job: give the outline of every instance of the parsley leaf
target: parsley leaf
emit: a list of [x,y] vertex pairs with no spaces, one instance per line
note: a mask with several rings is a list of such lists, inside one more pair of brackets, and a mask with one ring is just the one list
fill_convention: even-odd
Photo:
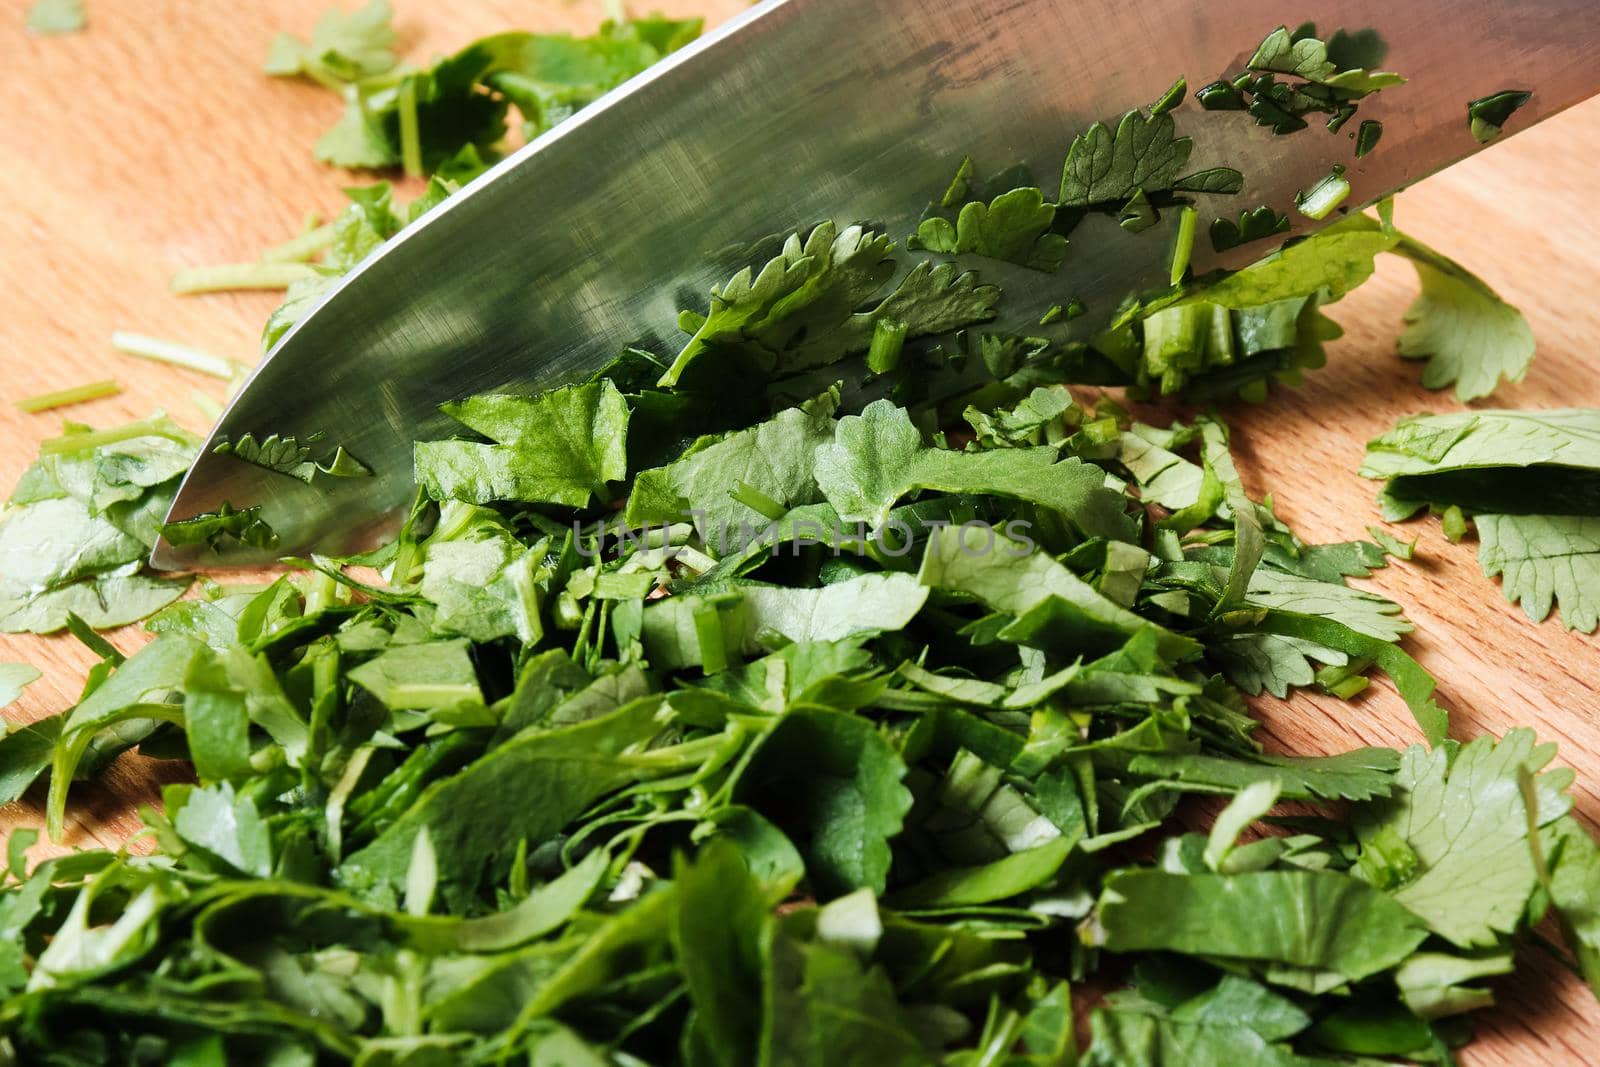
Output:
[[486,395],[446,404],[442,411],[496,443],[484,444],[461,440],[418,442],[415,448],[416,474],[421,485],[435,498],[483,504],[504,500],[585,506],[593,496],[608,497],[608,483],[624,478],[627,470],[626,439],[629,411],[624,397],[609,381],[568,387],[534,396]]
[[261,516],[261,508],[257,506],[236,509],[225,500],[216,511],[166,523],[161,528],[162,536],[175,546],[206,544],[218,552],[225,541],[232,540],[254,547],[268,549],[275,547],[278,542],[277,535]]
[[946,254],[972,253],[1043,271],[1057,270],[1066,252],[1067,238],[1049,231],[1057,213],[1055,206],[1046,202],[1039,188],[1025,187],[1001,194],[988,203],[971,201],[962,206],[954,221],[936,216],[924,220],[907,246]]
[[322,84],[336,86],[344,82],[353,82],[387,73],[397,64],[392,50],[396,36],[390,25],[393,12],[388,0],[371,0],[367,5],[348,14],[335,10],[326,11],[313,29],[308,42],[282,31],[273,38],[265,65],[266,73],[276,76],[303,75]]
[[1216,218],[1211,224],[1209,233],[1213,249],[1219,253],[1238,246],[1289,231],[1290,225],[1288,216],[1280,215],[1267,205],[1243,211],[1237,224],[1225,218]]
[[1124,202],[1139,192],[1152,193],[1171,188],[1192,152],[1192,140],[1177,136],[1170,113],[1150,115],[1136,109],[1122,116],[1114,134],[1105,124],[1097,122],[1073,139],[1064,165],[1059,201],[1065,207],[1085,207]]
[[1517,90],[1503,90],[1469,102],[1467,108],[1470,128],[1473,136],[1481,144],[1490,142],[1498,137],[1512,114],[1531,100],[1532,92]]
[[1369,444],[1362,475],[1387,480],[1380,500],[1387,518],[1403,518],[1430,504],[1450,515],[1470,511],[1480,535],[1480,562],[1487,576],[1501,575],[1507,600],[1521,603],[1529,619],[1538,622],[1558,605],[1567,627],[1590,632],[1600,623],[1600,545],[1595,521],[1600,493],[1594,473],[1600,466],[1600,423],[1594,410],[1575,409],[1538,412],[1486,411],[1409,418]]
[[1414,263],[1423,290],[1404,317],[1408,327],[1399,339],[1399,353],[1407,359],[1429,359],[1422,376],[1423,386],[1434,390],[1454,384],[1458,400],[1469,401],[1490,395],[1502,381],[1521,382],[1533,358],[1535,346],[1532,331],[1522,314],[1461,265],[1408,237],[1402,237],[1394,250]]
[[[1424,920],[1432,930],[1465,949],[1494,944],[1499,934],[1511,931],[1520,920],[1537,881],[1533,855],[1529,845],[1530,819],[1520,782],[1522,775],[1538,773],[1554,755],[1553,745],[1535,746],[1532,730],[1511,730],[1498,742],[1482,736],[1462,747],[1452,760],[1448,750],[1427,751],[1415,745],[1404,754],[1396,779],[1397,792],[1387,799],[1373,801],[1358,813],[1354,824],[1364,845],[1390,829],[1416,853],[1416,874],[1393,891],[1395,899]],[[1559,807],[1534,813],[1539,821],[1553,820],[1571,804],[1558,792],[1550,799],[1559,801]]]
[[1474,517],[1480,540],[1479,560],[1486,577],[1500,576],[1506,600],[1520,604],[1530,622],[1542,622],[1558,604],[1564,627],[1591,634],[1600,624],[1600,516],[1480,514]]
[[927,447],[907,412],[888,401],[875,401],[859,415],[840,419],[833,442],[817,447],[815,478],[820,489],[845,522],[866,522],[874,529],[883,528],[896,501],[917,489],[948,493],[985,493],[1029,501],[1053,509],[1088,534],[1122,538],[1131,528],[1118,493],[1107,488],[1097,469],[1047,447],[970,453]]

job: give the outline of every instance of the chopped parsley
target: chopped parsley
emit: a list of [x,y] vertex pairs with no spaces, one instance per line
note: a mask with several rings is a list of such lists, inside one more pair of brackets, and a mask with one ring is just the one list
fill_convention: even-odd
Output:
[[1503,90],[1488,96],[1471,101],[1467,106],[1469,124],[1472,135],[1480,143],[1487,143],[1497,138],[1511,115],[1531,100],[1531,91],[1515,90]]
[[[1475,276],[1379,220],[1356,214],[1234,271],[1190,277],[1197,212],[1184,193],[1238,193],[1243,175],[1225,167],[1183,175],[1190,147],[1171,119],[1188,90],[1182,78],[1149,108],[1072,140],[1056,197],[1013,168],[982,181],[968,158],[902,249],[873,227],[828,220],[798,231],[679,315],[680,343],[628,349],[586,382],[446,403],[455,435],[415,443],[416,504],[393,542],[361,557],[296,559],[265,584],[188,586],[141,571],[154,537],[219,549],[277,544],[263,507],[239,506],[160,525],[199,441],[162,417],[48,441],[0,514],[0,629],[68,630],[99,658],[76,704],[0,736],[0,803],[42,783],[47,834],[60,842],[77,786],[133,746],[192,765],[145,814],[152,855],[86,849],[27,864],[38,830],[13,830],[0,866],[0,1046],[17,1062],[700,1064],[1023,1065],[1443,1061],[1524,945],[1561,952],[1534,928],[1552,910],[1581,972],[1600,989],[1600,847],[1570,815],[1572,778],[1528,729],[1455,742],[1433,678],[1402,646],[1412,627],[1396,601],[1352,584],[1415,547],[1374,526],[1371,540],[1309,545],[1246,488],[1218,417],[1154,426],[1072,384],[1252,401],[1319,364],[1337,328],[1321,310],[1364,282],[1384,251],[1411,259],[1423,282],[1400,345],[1432,385],[1479,397],[1527,369],[1526,323]],[[268,345],[339,276],[491,160],[512,105],[535,132],[698,33],[698,22],[616,21],[590,39],[513,33],[484,39],[422,71],[399,64],[384,1],[274,41],[268,70],[337,87],[353,106],[323,152],[431,176],[420,199],[400,207],[384,182],[353,190],[342,214],[265,253],[248,277],[297,268]],[[1593,629],[1600,563],[1595,412],[1483,412],[1409,420],[1373,444],[1365,474],[1384,478],[1387,519],[1436,508],[1453,534],[1476,525],[1486,566],[1529,611]],[[1109,323],[1081,340],[1018,335],[1005,323],[1063,324],[1087,312],[1077,298],[1045,308],[1005,305],[998,264],[1053,271],[1090,210],[1139,232],[1178,212],[1167,287],[1129,298]],[[1315,111],[1342,125],[1364,95],[1395,83],[1371,31],[1319,39],[1312,26],[1270,34],[1241,74],[1195,95],[1286,129]],[[1304,758],[1265,752],[1247,696],[1311,689],[1351,700],[1381,670],[1414,716],[1419,743]],[[218,452],[309,483],[372,473],[337,445],[271,433],[223,442]],[[1288,218],[1263,205],[1209,226],[1217,251],[1286,233]],[[119,334],[119,349],[232,379],[237,364],[170,343]],[[151,641],[127,656],[93,631],[150,614]],[[1089,1047],[1078,1056],[1074,986],[1114,990],[1088,1010]],[[0,706],[39,677],[33,667],[0,663]],[[1319,218],[1345,196],[1334,182],[1299,203]],[[1185,801],[1214,798],[1208,828]]]

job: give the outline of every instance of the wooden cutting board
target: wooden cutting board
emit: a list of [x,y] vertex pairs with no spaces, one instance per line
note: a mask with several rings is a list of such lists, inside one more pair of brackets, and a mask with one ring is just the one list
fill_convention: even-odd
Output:
[[[58,433],[61,413],[20,415],[11,404],[19,398],[114,376],[126,389],[121,395],[70,409],[71,418],[106,426],[163,409],[198,431],[205,428],[190,393],[221,394],[217,381],[121,358],[106,343],[116,328],[152,334],[243,359],[255,359],[260,326],[276,301],[269,293],[173,298],[166,279],[178,267],[245,260],[297,232],[307,212],[337,210],[340,186],[363,179],[315,163],[310,145],[340,110],[334,96],[308,84],[266,78],[259,70],[270,38],[282,28],[305,35],[330,0],[211,5],[181,0],[87,0],[90,24],[82,34],[36,39],[22,29],[28,0],[0,0],[0,343],[0,487],[8,491],[45,437]],[[1528,314],[1540,351],[1526,382],[1502,390],[1495,402],[1514,407],[1600,405],[1600,302],[1600,215],[1592,209],[1592,161],[1600,158],[1600,99],[1502,143],[1400,198],[1399,225],[1469,265]],[[1473,544],[1449,545],[1429,520],[1402,533],[1422,533],[1416,560],[1383,570],[1369,585],[1403,604],[1419,629],[1406,645],[1439,678],[1457,738],[1533,725],[1577,772],[1577,814],[1592,830],[1600,821],[1600,643],[1550,622],[1534,627],[1478,572]],[[1253,492],[1272,492],[1280,515],[1311,541],[1352,540],[1376,520],[1373,485],[1355,475],[1365,442],[1407,413],[1458,408],[1452,397],[1420,389],[1417,366],[1395,358],[1395,336],[1416,284],[1410,268],[1397,260],[1332,310],[1348,335],[1330,346],[1330,365],[1299,391],[1276,391],[1268,404],[1229,411],[1242,471]],[[1501,1006],[1484,1015],[1468,1064],[1564,1065],[1600,1062],[1600,1008],[1581,982],[1531,951],[1516,976],[1495,984]],[[1410,717],[1386,681],[1350,704],[1307,695],[1257,702],[1269,748],[1303,754],[1329,753],[1364,744],[1405,745],[1418,739]],[[403,52],[420,61],[486,33],[514,27],[590,32],[602,16],[600,0],[397,2]],[[117,846],[139,827],[136,810],[182,769],[129,755],[99,784],[74,788],[68,844]],[[0,637],[0,660],[31,661],[45,675],[6,716],[29,721],[70,705],[92,658],[69,638]],[[670,0],[659,5],[669,13],[725,17],[746,6],[739,0]],[[38,797],[0,809],[0,828],[41,824]],[[114,637],[127,650],[143,639],[132,630]]]

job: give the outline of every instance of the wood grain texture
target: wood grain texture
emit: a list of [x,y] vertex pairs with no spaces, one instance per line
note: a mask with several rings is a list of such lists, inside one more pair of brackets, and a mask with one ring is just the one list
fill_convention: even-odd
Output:
[[[295,233],[308,210],[332,211],[350,177],[315,163],[309,146],[339,111],[335,98],[311,85],[268,79],[258,71],[269,39],[279,28],[307,32],[328,0],[213,5],[181,0],[89,0],[90,27],[82,34],[41,40],[21,29],[27,0],[0,0],[0,346],[0,485],[11,486],[44,438],[58,433],[60,414],[22,415],[11,404],[18,398],[114,375],[127,392],[69,410],[70,417],[104,426],[166,408],[181,422],[202,429],[189,392],[221,393],[217,382],[125,360],[106,345],[114,329],[133,329],[251,360],[272,295],[247,294],[178,299],[166,293],[167,278],[178,267],[243,260]],[[1589,205],[1590,161],[1600,158],[1600,99],[1497,145],[1401,197],[1399,225],[1471,266],[1528,315],[1540,350],[1526,383],[1501,390],[1494,403],[1519,407],[1600,405],[1600,308],[1592,296],[1600,268],[1600,218]],[[1553,622],[1532,626],[1477,569],[1474,544],[1449,545],[1426,520],[1401,533],[1422,533],[1416,561],[1389,567],[1367,584],[1402,603],[1419,630],[1406,645],[1439,678],[1457,738],[1531,724],[1578,771],[1577,814],[1592,830],[1600,821],[1600,645]],[[1365,441],[1408,413],[1457,409],[1453,397],[1420,389],[1417,366],[1395,358],[1395,335],[1417,285],[1410,267],[1396,260],[1331,313],[1349,332],[1330,347],[1330,365],[1297,391],[1277,390],[1267,405],[1229,411],[1241,468],[1253,492],[1273,492],[1280,515],[1310,540],[1359,538],[1376,519],[1373,485],[1355,476]],[[1480,1037],[1462,1060],[1476,1066],[1600,1062],[1600,1008],[1582,984],[1541,955],[1529,952],[1516,976],[1495,983],[1502,1006],[1481,1016]],[[1386,682],[1349,704],[1311,696],[1257,702],[1270,748],[1325,754],[1361,744],[1403,745],[1418,739],[1411,718]],[[466,0],[445,4],[397,0],[403,51],[419,60],[507,26],[590,31],[602,15],[600,2]],[[139,827],[136,809],[182,770],[129,755],[97,785],[74,788],[68,844],[117,846]],[[69,639],[0,637],[0,660],[26,660],[46,674],[6,716],[29,721],[71,704],[91,656]],[[745,6],[738,0],[674,0],[659,5],[670,13],[723,17]],[[40,824],[41,809],[33,797],[0,810],[0,827]],[[137,631],[114,636],[125,650],[143,640]]]

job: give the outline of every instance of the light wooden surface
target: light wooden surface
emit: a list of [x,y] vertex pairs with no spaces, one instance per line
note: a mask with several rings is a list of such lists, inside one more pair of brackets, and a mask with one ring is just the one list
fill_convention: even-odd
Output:
[[[339,111],[332,95],[306,84],[269,79],[258,71],[268,42],[279,28],[306,33],[329,0],[213,5],[181,0],[89,0],[90,26],[85,34],[35,39],[21,29],[27,0],[0,0],[0,320],[0,487],[8,491],[43,439],[59,431],[60,414],[18,414],[14,399],[110,376],[127,392],[69,410],[72,418],[105,426],[163,408],[200,430],[190,391],[221,392],[213,380],[122,359],[106,345],[113,329],[133,329],[251,360],[273,296],[248,294],[178,299],[167,294],[166,280],[177,267],[243,260],[296,232],[307,211],[336,209],[351,178],[314,162],[310,145]],[[1600,273],[1600,216],[1592,209],[1592,162],[1600,157],[1599,99],[1512,138],[1401,197],[1399,225],[1470,265],[1526,312],[1540,346],[1527,382],[1502,390],[1494,402],[1521,407],[1600,405],[1600,308],[1593,296]],[[1384,570],[1370,585],[1403,604],[1419,631],[1406,645],[1439,679],[1457,738],[1529,724],[1560,744],[1562,761],[1578,769],[1577,813],[1592,829],[1600,820],[1600,727],[1595,690],[1600,664],[1597,639],[1527,622],[1477,570],[1473,544],[1452,546],[1426,521],[1416,561]],[[1358,538],[1375,519],[1373,485],[1355,476],[1365,441],[1408,413],[1456,408],[1453,398],[1417,387],[1418,368],[1393,355],[1399,320],[1416,287],[1411,269],[1397,260],[1331,312],[1349,332],[1331,347],[1330,365],[1298,392],[1276,391],[1266,406],[1230,410],[1241,467],[1253,492],[1274,492],[1279,513],[1309,540]],[[1600,1063],[1600,1009],[1583,985],[1538,953],[1527,953],[1516,976],[1495,984],[1502,1006],[1481,1016],[1480,1037],[1463,1060],[1471,1065]],[[1351,704],[1301,695],[1288,704],[1260,701],[1268,746],[1296,753],[1329,753],[1361,744],[1403,745],[1418,739],[1409,716],[1386,682]],[[484,33],[512,27],[589,31],[601,18],[600,0],[459,0],[449,3],[397,0],[403,51],[422,60]],[[69,843],[117,845],[139,827],[136,808],[181,771],[130,755],[99,785],[74,788]],[[72,640],[0,637],[0,660],[26,660],[46,674],[6,715],[29,720],[70,705],[91,657]],[[670,13],[725,16],[743,7],[741,0],[673,0],[658,5]],[[0,810],[0,826],[40,825],[41,809],[33,796]],[[115,643],[134,648],[142,635],[125,631]]]

